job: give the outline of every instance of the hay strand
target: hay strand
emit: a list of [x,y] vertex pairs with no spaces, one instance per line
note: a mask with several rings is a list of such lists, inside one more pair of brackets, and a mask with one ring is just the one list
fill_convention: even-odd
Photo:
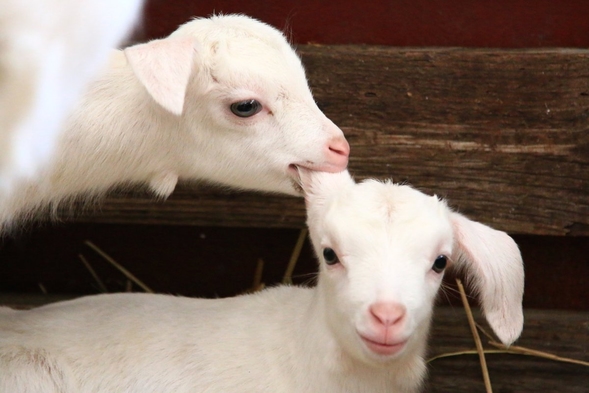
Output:
[[568,363],[586,366],[589,366],[589,362],[571,358],[563,357],[546,352],[532,349],[525,347],[512,345],[508,346],[496,341],[493,336],[486,331],[483,327],[477,324],[477,328],[489,339],[488,343],[494,347],[504,351],[507,353],[514,354],[533,356],[548,359],[550,360]]
[[91,248],[101,256],[108,262],[116,268],[127,277],[127,278],[140,287],[146,292],[150,293],[154,293],[154,291],[146,285],[140,280],[106,253],[101,249],[90,241],[86,240],[87,241],[83,242]]
[[307,228],[303,228],[305,229],[301,229],[300,233],[290,258],[289,263],[286,270],[283,279],[282,284],[292,285],[292,275],[295,267],[298,260],[308,232]]
[[[477,355],[480,353],[476,350],[465,350],[462,351],[443,353],[432,357],[427,360],[426,363],[430,363],[436,360],[440,359],[460,356],[467,355]],[[509,350],[484,350],[484,354],[503,354],[510,353]]]
[[92,276],[96,282],[101,293],[106,293],[108,292],[108,290],[103,282],[87,260],[82,254],[78,254],[79,259],[80,259]]
[[469,324],[475,343],[480,362],[482,372],[486,391],[488,393],[492,393],[492,388],[486,362],[484,351],[472,313],[467,298],[464,288],[460,279],[456,279],[457,284],[459,289],[462,301],[468,320]]
[[[484,350],[484,354],[502,354],[526,356],[538,357],[550,360],[555,361],[585,366],[589,367],[589,362],[570,358],[562,357],[549,353],[518,346],[513,346],[507,347],[499,342],[490,341],[489,344],[499,349]],[[466,350],[462,351],[443,353],[429,358],[425,363],[430,363],[436,360],[445,358],[456,357],[466,355],[478,355],[478,350]]]
[[589,362],[587,362],[580,360],[562,357],[549,353],[524,347],[518,346],[513,345],[508,347],[501,343],[493,341],[489,341],[489,344],[495,347],[508,353],[525,355],[538,357],[561,362],[569,363],[586,366],[589,366]]
[[264,266],[264,260],[260,258],[259,258],[257,262],[256,268],[252,285],[251,290],[251,292],[256,292],[262,290],[265,286],[264,282],[263,284],[262,282],[262,278]]

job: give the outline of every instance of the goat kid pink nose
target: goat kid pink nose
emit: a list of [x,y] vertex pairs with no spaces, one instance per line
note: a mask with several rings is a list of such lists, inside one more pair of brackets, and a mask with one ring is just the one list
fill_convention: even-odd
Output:
[[347,168],[349,155],[350,151],[350,147],[346,139],[342,136],[331,139],[327,144],[326,159],[327,162],[330,166],[332,170],[328,172],[339,172],[344,170]]
[[400,324],[404,321],[406,315],[406,311],[405,307],[398,303],[392,302],[379,302],[373,304],[369,307],[369,311],[371,316],[373,320],[376,324],[382,325],[387,328]]

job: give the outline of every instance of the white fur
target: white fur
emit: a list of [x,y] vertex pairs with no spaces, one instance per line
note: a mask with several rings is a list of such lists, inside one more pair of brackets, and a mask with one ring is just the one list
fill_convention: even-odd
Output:
[[[306,193],[310,236],[320,261],[318,285],[314,288],[282,286],[251,295],[211,300],[183,298],[163,295],[129,294],[99,295],[46,306],[28,311],[0,310],[0,393],[46,392],[75,393],[125,392],[129,393],[170,392],[418,392],[426,372],[423,360],[434,301],[443,275],[432,270],[433,261],[442,253],[456,262],[473,268],[467,270],[476,280],[489,323],[506,345],[517,338],[522,328],[523,266],[517,247],[509,237],[454,213],[439,198],[427,196],[407,186],[371,181],[355,184],[347,172],[336,174],[302,171],[302,183]],[[328,266],[322,255],[325,247],[334,248],[341,263]],[[390,345],[376,346],[366,343],[359,335]]]
[[40,1],[14,0],[0,0],[0,191],[9,193],[17,180],[35,176],[51,156],[64,118],[69,112],[88,81],[95,77],[108,58],[108,53],[127,34],[137,18],[141,7],[142,0],[44,0]]
[[[341,130],[319,110],[310,92],[300,59],[280,32],[268,25],[241,15],[228,15],[190,21],[166,38],[113,52],[106,74],[92,84],[68,122],[57,144],[54,157],[33,181],[20,181],[9,195],[0,195],[0,228],[23,213],[28,214],[36,208],[72,197],[98,195],[119,184],[147,183],[158,196],[166,197],[172,192],[178,179],[206,180],[238,188],[298,194],[292,186],[296,173],[291,164],[322,171],[341,171],[347,166],[349,147]],[[238,117],[229,110],[232,103],[256,98],[263,106],[262,111],[249,118]]]

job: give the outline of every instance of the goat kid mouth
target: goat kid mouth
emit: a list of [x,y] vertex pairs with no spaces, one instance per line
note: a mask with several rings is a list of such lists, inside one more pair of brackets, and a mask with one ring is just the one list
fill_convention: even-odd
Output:
[[300,179],[299,171],[298,169],[300,165],[296,164],[290,164],[287,169],[287,173],[297,181],[301,180]]
[[370,351],[379,355],[388,356],[396,355],[402,351],[407,343],[407,340],[400,341],[392,343],[384,343],[372,340],[360,334],[359,336],[363,342]]
[[288,166],[288,172],[292,175],[297,179],[299,179],[298,168],[302,168],[311,171],[337,173],[341,172],[346,169],[330,163],[315,163],[310,161],[303,163],[293,163]]
[[302,182],[299,170],[299,166],[295,164],[290,164],[287,169],[287,173],[290,177],[290,179],[291,185],[293,189],[299,196],[303,196],[304,194],[304,190],[302,186]]
[[342,169],[331,164],[316,164],[312,162],[308,162],[304,164],[294,163],[288,165],[287,170],[287,174],[291,177],[291,181],[293,189],[300,194],[303,194],[304,192],[301,185],[301,180],[300,169],[307,170],[305,171],[322,172],[336,173],[342,171]]

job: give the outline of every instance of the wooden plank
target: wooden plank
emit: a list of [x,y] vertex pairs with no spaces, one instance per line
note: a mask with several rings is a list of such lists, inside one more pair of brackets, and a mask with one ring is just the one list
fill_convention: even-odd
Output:
[[[587,366],[563,363],[527,356],[504,354],[488,354],[486,357],[492,385],[495,392],[534,393],[538,392],[585,393],[589,384],[589,370]],[[557,310],[525,310],[525,325],[522,337],[518,340],[517,345],[583,361],[589,361],[589,312],[576,312]],[[483,392],[484,387],[477,355],[462,355],[432,361],[428,366],[429,372],[425,391],[430,393],[445,392]],[[472,350],[474,345],[464,311],[461,307],[438,307],[435,312],[430,341],[429,357],[447,353]],[[62,299],[56,297],[21,295],[0,295],[0,305],[6,305],[16,308],[27,308]],[[486,327],[485,319],[475,310],[476,321]],[[493,349],[486,342],[483,337],[484,349]]]
[[[408,182],[425,191],[449,198],[452,205],[471,217],[511,233],[550,235],[589,235],[589,51],[566,49],[533,50],[437,49],[405,49],[371,46],[326,46],[304,45],[299,47],[316,100],[325,113],[344,130],[352,148],[350,170],[359,177],[392,178],[397,181]],[[148,196],[114,197],[102,205],[100,215],[85,215],[76,219],[82,221],[263,227],[300,227],[304,225],[304,208],[301,199],[206,190],[183,186],[165,204],[152,202]]]

